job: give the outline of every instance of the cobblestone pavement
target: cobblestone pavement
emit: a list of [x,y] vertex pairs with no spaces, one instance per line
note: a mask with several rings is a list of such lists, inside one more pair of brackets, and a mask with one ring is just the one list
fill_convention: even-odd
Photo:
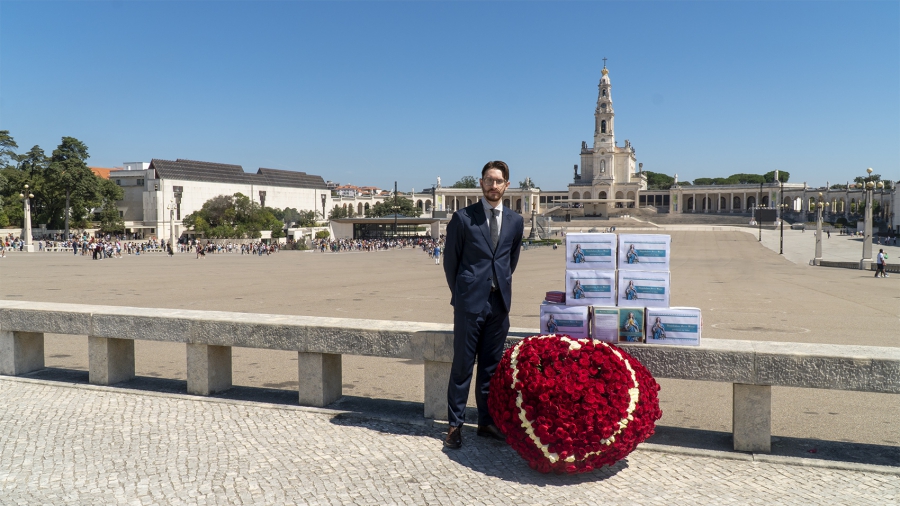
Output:
[[0,493],[0,504],[380,504],[664,504],[899,504],[900,478],[897,474],[830,469],[639,450],[615,466],[581,476],[546,476],[532,471],[507,445],[474,437],[473,431],[465,431],[462,451],[442,450],[442,428],[342,416],[320,410],[87,386],[77,386],[30,379],[0,378]]

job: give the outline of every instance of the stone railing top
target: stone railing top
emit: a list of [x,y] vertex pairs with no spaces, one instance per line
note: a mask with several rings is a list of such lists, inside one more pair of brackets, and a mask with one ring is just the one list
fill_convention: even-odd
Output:
[[[361,355],[450,362],[453,354],[452,324],[192,310],[14,301],[0,301],[0,331],[34,332],[284,350],[317,353]],[[793,386],[892,393],[900,393],[900,348],[712,339],[704,339],[699,347],[620,344],[658,377],[768,385]],[[537,332],[526,328],[510,328],[508,345]]]

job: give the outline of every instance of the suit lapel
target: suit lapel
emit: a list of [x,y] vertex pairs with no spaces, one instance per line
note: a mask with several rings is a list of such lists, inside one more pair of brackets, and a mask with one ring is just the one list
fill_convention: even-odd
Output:
[[476,226],[480,229],[487,243],[490,250],[493,250],[493,246],[490,233],[490,228],[483,204],[479,201],[475,207],[473,218]]
[[498,251],[502,245],[506,243],[506,239],[511,231],[511,212],[508,207],[504,206],[502,214],[502,224],[500,232],[500,236],[498,242]]

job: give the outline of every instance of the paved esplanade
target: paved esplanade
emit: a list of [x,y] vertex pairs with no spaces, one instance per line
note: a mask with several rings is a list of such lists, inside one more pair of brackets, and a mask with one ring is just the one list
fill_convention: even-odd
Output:
[[443,451],[440,427],[392,423],[353,417],[335,417],[326,411],[84,386],[68,386],[39,381],[1,378],[0,397],[5,408],[0,415],[0,504],[400,504],[659,504],[664,505],[729,504],[895,504],[899,497],[900,475],[809,467],[639,450],[615,466],[581,476],[542,475],[529,469],[511,448],[502,443],[475,437],[472,430],[466,430],[463,450]]
[[[273,391],[296,403],[297,353],[234,349],[234,384],[264,391],[246,401],[189,398],[159,393],[124,394],[122,389],[86,387],[87,337],[46,336],[46,365],[80,386],[71,387],[57,381],[0,378],[0,505],[22,497],[26,503],[108,503],[106,493],[121,484],[127,498],[136,499],[138,487],[174,496],[239,482],[227,495],[236,501],[249,492],[249,502],[269,503],[264,492],[285,493],[285,502],[332,499],[336,502],[446,502],[484,495],[483,503],[638,502],[659,504],[742,502],[829,503],[897,503],[897,476],[645,451],[635,452],[619,472],[602,471],[578,478],[543,477],[528,470],[518,456],[501,445],[496,448],[468,434],[461,454],[443,454],[439,428],[349,419],[331,422],[328,415],[294,407],[267,407]],[[202,261],[191,255],[147,255],[100,261],[64,253],[10,254],[0,261],[0,296],[4,299],[235,311],[451,323],[452,315],[442,269],[420,251],[334,254],[283,252],[273,256],[209,255]],[[703,309],[705,338],[900,346],[898,299],[900,276],[874,280],[871,272],[807,266],[815,247],[810,232],[785,232],[786,254],[797,249],[798,260],[778,256],[745,232],[673,232],[672,303]],[[847,444],[858,462],[898,467],[900,403],[896,395],[775,387],[772,410],[773,453],[849,463]],[[661,443],[685,446],[679,439],[692,430],[728,440],[731,422],[731,384],[661,379]],[[344,356],[343,377],[346,399],[374,398],[421,404],[423,365],[410,361]],[[523,252],[514,286],[512,326],[538,328],[538,306],[546,290],[560,289],[564,278],[563,251],[544,248]],[[136,341],[136,373],[158,391],[184,392],[185,346]],[[848,260],[831,256],[829,246],[844,244],[851,261],[860,243],[834,234],[825,244],[825,259]],[[763,231],[765,246],[777,245],[777,235]],[[278,486],[253,488],[249,482],[274,483]],[[878,493],[875,502],[862,494]]]

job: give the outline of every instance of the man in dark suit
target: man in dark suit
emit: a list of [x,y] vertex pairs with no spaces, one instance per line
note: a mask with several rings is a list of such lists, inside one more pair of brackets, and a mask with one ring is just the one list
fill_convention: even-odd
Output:
[[454,308],[454,353],[448,390],[448,418],[450,427],[444,445],[449,448],[461,448],[461,430],[476,357],[478,362],[475,383],[478,424],[477,436],[506,440],[494,423],[487,409],[489,382],[501,359],[509,326],[512,276],[518,261],[524,227],[523,218],[502,205],[502,198],[509,184],[509,168],[503,161],[491,161],[484,166],[480,183],[484,197],[474,204],[455,212],[448,226],[444,254],[444,268],[451,295],[451,304]]

